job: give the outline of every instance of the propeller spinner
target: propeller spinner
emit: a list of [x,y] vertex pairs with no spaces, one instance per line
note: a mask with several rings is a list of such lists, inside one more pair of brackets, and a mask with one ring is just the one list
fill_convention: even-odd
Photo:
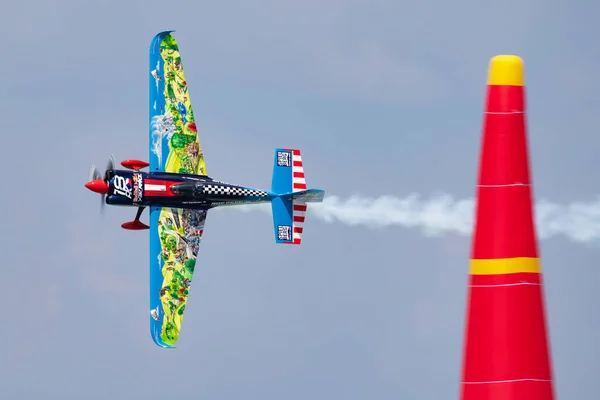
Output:
[[114,158],[111,156],[108,161],[104,175],[101,174],[97,169],[95,165],[93,165],[90,171],[89,180],[85,185],[85,187],[94,192],[101,194],[101,211],[103,211],[105,206],[105,198],[108,191],[109,186],[109,182],[111,177],[109,174],[114,168]]

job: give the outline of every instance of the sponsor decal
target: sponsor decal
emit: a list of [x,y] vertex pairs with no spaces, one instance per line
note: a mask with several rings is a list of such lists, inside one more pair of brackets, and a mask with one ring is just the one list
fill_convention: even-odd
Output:
[[130,179],[117,175],[115,175],[113,182],[114,190],[113,194],[118,195],[124,196],[132,200],[132,185]]
[[291,156],[291,152],[287,151],[278,151],[277,154],[277,166],[282,167],[290,167],[292,164]]
[[286,225],[278,225],[278,240],[287,241],[293,240],[292,239],[292,226]]
[[244,200],[240,201],[225,201],[211,202],[211,205],[215,206],[220,205],[230,205],[249,204],[257,204],[261,203],[261,201],[249,200]]
[[133,176],[133,201],[137,203],[142,201],[143,197],[143,178],[141,173],[134,173]]

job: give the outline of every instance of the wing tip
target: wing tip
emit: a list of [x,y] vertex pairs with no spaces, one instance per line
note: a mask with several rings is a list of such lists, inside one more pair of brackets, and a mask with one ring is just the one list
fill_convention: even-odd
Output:
[[171,345],[166,344],[162,343],[164,344],[155,343],[161,348],[167,349],[171,350],[169,349],[176,349],[176,347]]
[[160,329],[157,325],[155,320],[151,318],[150,331],[153,342],[158,346],[162,348],[173,349],[177,348],[174,345],[165,343],[162,339],[160,335]]
[[160,337],[159,335],[154,334],[154,331],[152,334],[152,338],[155,344],[159,347],[169,349],[174,349],[177,348],[173,345],[168,344],[163,341]]
[[163,30],[165,31],[161,31],[155,34],[151,42],[151,48],[161,41],[166,37],[170,35],[172,35],[170,34],[176,31],[174,30]]
[[169,30],[164,30],[157,33],[156,36],[165,35],[165,36],[173,32],[175,32],[174,28]]

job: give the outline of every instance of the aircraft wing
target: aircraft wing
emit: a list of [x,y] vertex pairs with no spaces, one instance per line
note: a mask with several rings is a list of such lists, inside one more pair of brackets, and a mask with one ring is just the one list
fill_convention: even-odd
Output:
[[[207,210],[191,210],[150,207],[150,330],[154,342],[161,347],[172,347],[178,340],[195,267],[198,248],[203,232]],[[206,175],[206,167],[197,132],[193,111],[177,43],[170,30],[158,34],[153,38],[150,48],[149,95],[150,141],[150,171],[157,172],[186,173]]]

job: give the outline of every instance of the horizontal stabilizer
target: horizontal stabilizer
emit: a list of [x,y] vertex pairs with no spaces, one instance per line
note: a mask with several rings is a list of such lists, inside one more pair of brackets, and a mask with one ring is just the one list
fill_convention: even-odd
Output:
[[277,148],[275,152],[271,191],[275,196],[272,201],[272,210],[276,243],[300,244],[308,202],[323,202],[325,191],[317,189],[307,189],[303,165],[300,150]]
[[295,191],[307,189],[304,173],[300,150],[290,149],[283,149],[279,148],[275,150],[274,165],[271,190],[273,193],[280,194]]
[[301,235],[303,232],[303,228],[307,206],[305,203],[289,198],[277,197],[272,200],[272,209],[275,239],[277,243],[296,244],[301,244]]
[[272,213],[275,232],[275,238],[277,243],[288,243],[293,241],[293,201],[290,199],[285,199],[278,197],[273,199],[271,203],[272,207]]

